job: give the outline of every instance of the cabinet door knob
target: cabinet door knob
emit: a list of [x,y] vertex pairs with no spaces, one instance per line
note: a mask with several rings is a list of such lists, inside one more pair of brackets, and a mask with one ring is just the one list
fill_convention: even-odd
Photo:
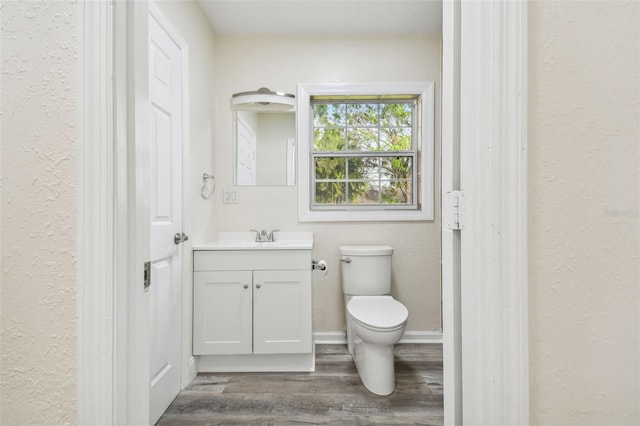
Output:
[[257,289],[261,288],[261,284],[256,284],[256,288],[259,288]]
[[243,286],[244,289],[247,289],[248,288],[248,284],[245,283]]

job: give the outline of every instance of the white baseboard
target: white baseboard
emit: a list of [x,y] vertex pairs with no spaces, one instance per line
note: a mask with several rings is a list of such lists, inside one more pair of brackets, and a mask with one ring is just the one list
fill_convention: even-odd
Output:
[[334,332],[313,332],[314,344],[347,344],[346,336],[346,332],[342,331],[338,331]]
[[402,338],[399,343],[423,343],[442,344],[443,341],[442,332],[428,331],[407,331]]
[[[428,331],[407,331],[399,342],[400,344],[407,343],[425,343],[442,344],[442,332]],[[340,331],[334,332],[314,332],[313,335],[315,344],[346,344],[346,332]]]
[[196,364],[196,361],[194,356],[189,357],[188,366],[188,371],[189,383],[195,378],[198,372]]

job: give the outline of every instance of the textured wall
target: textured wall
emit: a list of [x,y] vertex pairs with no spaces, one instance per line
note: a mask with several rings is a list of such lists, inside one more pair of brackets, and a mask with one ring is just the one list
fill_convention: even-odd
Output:
[[2,190],[1,199],[1,314],[0,423],[4,425],[23,424],[57,424],[76,423],[76,395],[75,246],[76,214],[75,210],[77,89],[77,4],[73,2],[33,2],[3,1],[0,5],[2,34],[1,153]]
[[640,2],[543,2],[529,3],[529,219],[531,423],[537,425],[640,425],[639,327],[640,317],[639,216],[640,66]]
[[[392,294],[407,306],[409,313],[408,331],[441,331],[439,176],[440,172],[440,96],[441,44],[439,36],[352,36],[348,37],[218,36],[216,40],[216,74],[217,130],[214,151],[219,190],[216,194],[218,231],[245,231],[251,228],[293,231],[313,231],[315,236],[314,257],[327,259],[330,267],[329,276],[325,281],[318,272],[314,274],[313,295],[314,331],[338,331],[344,329],[344,308],[339,271],[339,246],[350,244],[386,244],[394,246]],[[233,93],[265,87],[295,94],[297,83],[419,81],[436,81],[436,131],[435,135],[436,193],[436,220],[431,222],[325,223],[298,223],[297,218],[297,187],[239,187],[239,204],[222,204],[222,189],[233,185],[232,117],[229,105]]]

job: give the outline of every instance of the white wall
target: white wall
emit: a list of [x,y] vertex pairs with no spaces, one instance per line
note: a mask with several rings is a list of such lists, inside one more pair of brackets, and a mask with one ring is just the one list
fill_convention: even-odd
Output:
[[233,186],[232,116],[229,105],[233,93],[268,87],[273,90],[295,93],[298,82],[383,82],[432,80],[436,82],[436,220],[429,222],[363,223],[297,223],[297,191],[295,187],[238,187],[239,204],[222,204],[222,190],[216,193],[217,231],[243,231],[251,228],[313,231],[315,238],[314,257],[327,259],[331,272],[326,280],[314,273],[313,295],[314,331],[344,331],[344,306],[339,274],[339,246],[347,244],[389,244],[395,248],[393,268],[393,294],[409,308],[408,331],[441,331],[440,310],[440,219],[439,214],[440,160],[440,94],[441,44],[439,36],[350,36],[346,37],[220,36],[216,38],[216,81],[217,125],[215,151],[215,167],[221,188]]
[[79,78],[78,74],[78,11],[76,2],[12,2],[1,3],[1,135],[0,139],[2,183],[1,218],[0,355],[0,424],[72,424],[76,422],[76,207],[76,133]]
[[640,223],[639,219],[640,107],[640,2],[545,2],[529,2],[529,256],[530,366],[531,424],[537,425],[640,425],[640,328]]

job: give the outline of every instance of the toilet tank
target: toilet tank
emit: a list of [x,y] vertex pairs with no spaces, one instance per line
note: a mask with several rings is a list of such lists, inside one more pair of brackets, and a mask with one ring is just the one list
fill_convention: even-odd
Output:
[[393,248],[389,246],[379,245],[373,246],[340,246],[341,258],[341,267],[343,287],[343,293],[350,295],[382,295],[390,293],[391,283],[391,261]]

